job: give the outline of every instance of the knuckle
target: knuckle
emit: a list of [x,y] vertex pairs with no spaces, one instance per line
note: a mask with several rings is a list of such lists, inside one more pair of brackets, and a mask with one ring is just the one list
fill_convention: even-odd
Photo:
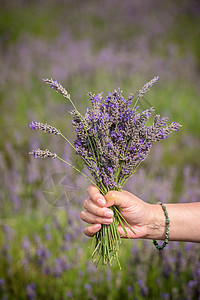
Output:
[[103,218],[99,217],[94,221],[97,223],[103,224]]
[[97,208],[95,212],[96,214],[97,215],[101,217],[105,216],[104,215],[105,210],[104,210]]

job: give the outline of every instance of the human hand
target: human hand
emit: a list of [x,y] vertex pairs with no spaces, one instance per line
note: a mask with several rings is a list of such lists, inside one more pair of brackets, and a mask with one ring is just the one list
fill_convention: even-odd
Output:
[[[103,197],[95,186],[89,186],[87,190],[89,197],[84,202],[84,207],[86,210],[81,212],[81,219],[86,222],[94,225],[87,227],[83,232],[88,236],[92,236],[101,229],[101,224],[108,225],[112,223],[113,211],[108,207],[115,205],[121,208],[120,212],[129,224],[133,230],[136,234],[133,233],[128,226],[124,223],[125,228],[130,238],[144,238],[148,236],[148,232],[154,218],[152,208],[151,210],[151,205],[141,200],[137,197],[130,193],[126,191],[119,192],[117,191],[110,191]],[[121,225],[119,225],[118,230],[121,237],[127,237]]]

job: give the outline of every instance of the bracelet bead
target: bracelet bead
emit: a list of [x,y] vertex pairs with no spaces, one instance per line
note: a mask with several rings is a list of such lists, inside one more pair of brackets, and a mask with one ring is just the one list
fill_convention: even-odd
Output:
[[157,241],[155,240],[153,240],[153,243],[157,250],[159,250],[159,251],[164,249],[168,243],[169,241],[169,226],[170,222],[166,208],[166,206],[159,201],[157,204],[160,204],[164,212],[166,219],[166,232],[165,239],[162,245],[159,245]]

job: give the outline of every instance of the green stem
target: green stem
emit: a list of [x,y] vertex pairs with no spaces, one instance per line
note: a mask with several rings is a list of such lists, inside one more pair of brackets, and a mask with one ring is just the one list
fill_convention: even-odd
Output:
[[[61,133],[60,134],[69,144],[76,152],[76,149],[72,143]],[[103,188],[106,193],[107,191],[99,177],[98,173],[95,171],[95,173],[96,175],[99,180],[99,181]],[[87,160],[81,155],[79,156],[82,158],[86,165],[89,165],[87,166],[92,167],[91,164],[89,164]],[[90,159],[95,161],[96,163],[96,160],[92,157],[91,159],[90,157]]]
[[76,107],[73,103],[71,99],[70,100],[70,101],[73,106],[75,110],[78,114],[81,121],[86,134],[92,150],[93,156],[95,160],[95,162],[98,164],[97,160],[96,162],[96,157],[94,149],[90,138],[84,125],[85,121],[81,114],[79,112]]
[[[121,240],[118,230],[118,225],[121,224],[123,225],[123,221],[125,220],[125,223],[127,223],[125,219],[123,220],[121,217],[121,214],[115,206],[112,206],[111,209],[112,209],[114,213],[113,222],[109,225],[102,225],[102,228],[95,234],[93,239],[95,243],[94,246],[94,250],[92,256],[97,266],[100,261],[101,261],[103,265],[107,265],[112,266],[112,260],[115,258],[118,264],[120,270],[121,266],[119,260],[118,254],[119,248],[119,244]],[[125,231],[126,233],[126,228]]]
[[58,156],[57,157],[57,158],[71,167],[82,175],[94,185],[101,191],[102,194],[104,192],[98,187],[94,181],[93,181],[86,175],[78,169],[68,162]]
[[95,139],[95,145],[97,156],[97,160],[99,168],[100,168],[100,162],[98,148],[98,144],[96,142],[98,139],[96,128],[96,124],[94,124],[95,132],[95,137],[96,141]]
[[[93,147],[92,142],[85,127],[85,121],[83,117],[80,113],[71,99],[70,95],[68,93],[68,96],[66,97],[70,102],[73,107],[77,113],[81,121],[86,134],[92,150],[94,160],[98,166],[99,163],[99,159],[97,160],[96,161],[95,149]],[[104,186],[102,182],[99,177],[99,176],[96,172],[95,170],[95,172],[104,190],[104,192],[108,192],[107,191]],[[69,142],[70,145],[72,145],[72,146],[74,150],[74,146],[70,143],[67,138],[65,138],[62,134],[62,136],[65,140]],[[97,151],[97,155],[99,155],[98,152],[98,148]],[[80,156],[84,159],[82,160],[85,160],[82,156]],[[95,186],[97,186],[96,183]],[[96,147],[96,142],[95,145]],[[90,181],[92,182],[91,179]],[[102,193],[102,190],[101,191]]]
[[138,102],[140,98],[141,97],[137,97],[136,101],[134,105],[133,110],[135,109]]
[[124,176],[121,182],[120,183],[121,186],[124,186],[127,181],[137,170],[139,166],[142,162],[143,161],[140,161],[134,170],[131,174],[128,174],[128,176]]
[[76,149],[72,143],[61,133],[60,134],[69,144],[76,152]]
[[128,142],[128,144],[125,150],[124,157],[125,157],[129,148],[131,142],[131,138]]
[[118,180],[120,173],[122,169],[123,163],[124,162],[120,160],[119,165],[117,169],[115,177],[115,181],[118,182]]
[[[115,207],[115,211],[117,215],[119,221],[121,225],[122,225],[122,221],[126,222],[125,223],[134,234],[136,235],[136,234],[133,229],[132,229],[130,225],[119,211],[117,207]],[[125,234],[128,236],[127,232],[125,228],[125,227],[122,226],[123,228],[125,230]]]
[[[71,99],[70,95],[68,93],[68,96],[64,98],[67,98],[70,102],[73,107],[77,113],[81,121],[86,134],[88,139],[93,153],[93,157],[95,158],[96,157],[95,154],[92,143],[86,129],[84,125],[85,121],[83,117],[80,113]],[[97,162],[96,159],[95,162]]]

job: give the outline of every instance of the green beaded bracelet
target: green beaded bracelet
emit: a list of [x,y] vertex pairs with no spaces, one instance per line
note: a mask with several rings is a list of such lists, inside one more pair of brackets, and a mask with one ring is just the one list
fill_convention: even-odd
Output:
[[164,212],[166,219],[166,232],[165,239],[162,245],[160,246],[156,240],[153,240],[153,243],[157,249],[158,250],[163,250],[166,246],[168,244],[169,238],[169,226],[170,222],[166,208],[164,204],[161,204],[163,203],[159,201],[159,202],[156,203],[159,204],[160,204]]

